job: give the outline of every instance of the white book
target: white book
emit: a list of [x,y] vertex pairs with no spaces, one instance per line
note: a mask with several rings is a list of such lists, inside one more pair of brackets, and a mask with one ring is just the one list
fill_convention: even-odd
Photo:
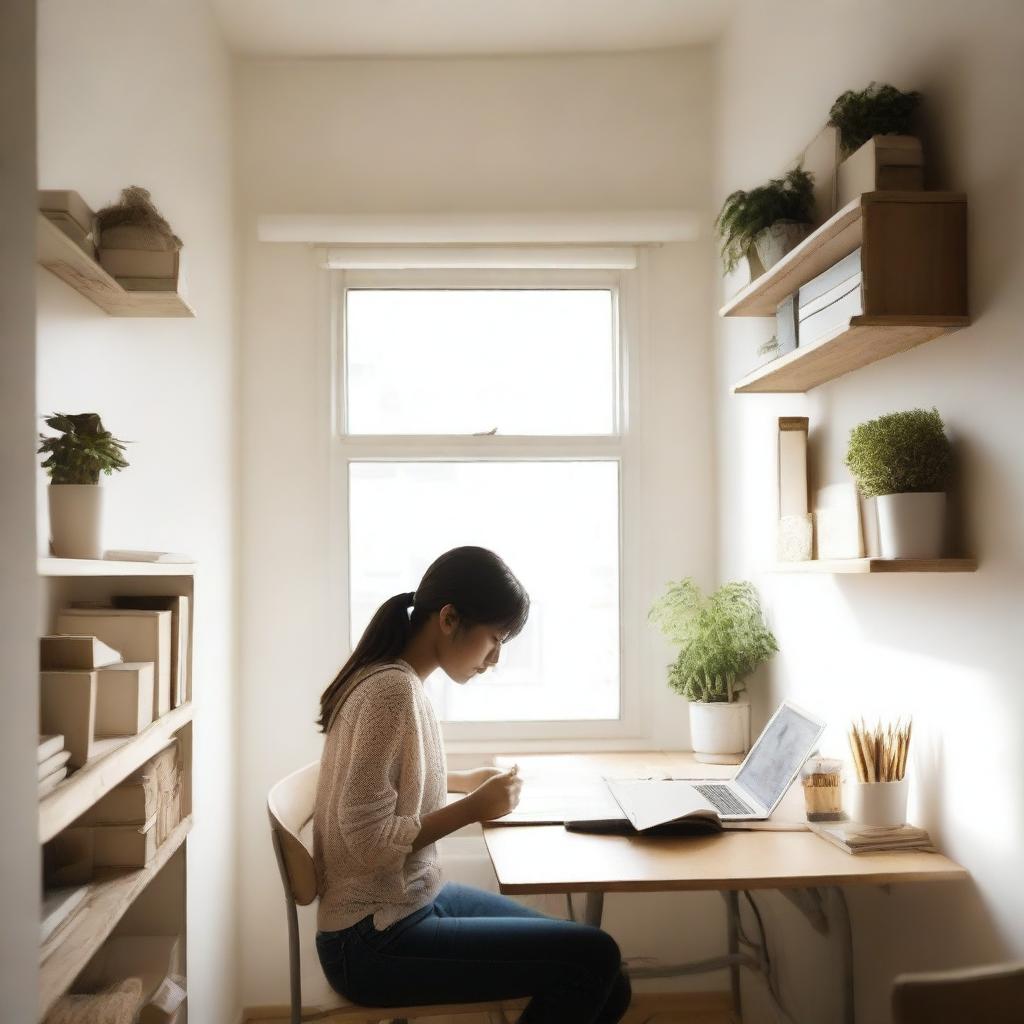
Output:
[[37,796],[41,798],[51,792],[62,781],[67,777],[68,773],[67,767],[63,767],[52,773],[38,783],[37,792]]
[[60,750],[39,764],[37,770],[37,777],[40,782],[46,779],[52,774],[65,767],[70,757],[70,751],[66,750]]
[[88,891],[88,887],[83,885],[50,889],[44,892],[41,911],[40,941],[45,942],[74,912],[83,901]]
[[153,551],[126,549],[111,549],[104,552],[103,560],[130,561],[160,563],[175,563],[192,564],[194,560],[187,554],[163,551]]
[[49,735],[40,735],[39,739],[37,760],[40,765],[49,758],[63,750],[65,745],[64,736],[60,734],[53,734]]
[[778,421],[778,473],[779,517],[802,516],[808,514],[807,442],[809,421],[807,417],[780,417]]

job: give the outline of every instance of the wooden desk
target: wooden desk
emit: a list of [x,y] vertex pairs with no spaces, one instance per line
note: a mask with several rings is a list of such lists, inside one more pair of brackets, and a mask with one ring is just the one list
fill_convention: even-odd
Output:
[[[844,950],[844,1021],[854,1024],[852,937],[843,886],[965,880],[968,872],[940,854],[905,851],[849,855],[806,830],[795,831],[803,820],[802,791],[796,782],[772,819],[752,831],[729,831],[717,836],[682,838],[652,838],[574,833],[553,825],[486,825],[482,831],[502,894],[586,893],[585,922],[600,925],[605,892],[720,891],[726,900],[729,953],[700,963],[631,970],[636,977],[657,977],[729,968],[734,1012],[740,1014],[739,969],[744,966],[764,974],[775,1003],[779,998],[767,969],[766,939],[762,928],[759,943],[746,939],[739,917],[739,894],[743,893],[753,906],[750,890],[775,889],[791,900],[821,933],[836,927]],[[641,777],[664,772],[678,778],[729,778],[736,768],[698,764],[688,752],[626,752],[628,753],[502,756],[494,760],[502,768],[518,762],[524,782],[523,797],[525,802],[532,786],[550,785],[556,777],[570,794],[574,785],[591,785],[595,774]],[[833,922],[829,921],[828,904],[833,904]]]

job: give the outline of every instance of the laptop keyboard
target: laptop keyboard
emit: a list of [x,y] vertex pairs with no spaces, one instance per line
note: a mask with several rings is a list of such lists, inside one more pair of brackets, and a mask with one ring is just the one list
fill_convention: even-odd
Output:
[[750,815],[756,812],[733,794],[731,790],[724,786],[718,785],[694,785],[695,789],[700,793],[719,811],[725,814]]

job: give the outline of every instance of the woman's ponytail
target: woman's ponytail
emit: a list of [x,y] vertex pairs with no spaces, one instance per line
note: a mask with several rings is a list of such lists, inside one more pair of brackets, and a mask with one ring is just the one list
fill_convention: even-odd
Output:
[[317,723],[322,732],[327,731],[337,709],[347,696],[350,689],[347,685],[361,668],[379,662],[384,662],[397,657],[406,645],[412,630],[408,610],[414,603],[415,593],[409,592],[393,596],[383,603],[375,613],[351,655],[337,676],[321,696],[320,715]]
[[487,624],[499,630],[506,641],[519,634],[526,624],[530,604],[527,592],[502,559],[490,550],[475,546],[463,546],[446,551],[428,567],[416,591],[396,595],[383,603],[374,615],[349,659],[322,696],[318,724],[322,732],[327,732],[338,708],[352,690],[350,684],[360,669],[378,663],[385,663],[399,657],[412,637],[431,616],[450,604],[459,613],[460,625]]

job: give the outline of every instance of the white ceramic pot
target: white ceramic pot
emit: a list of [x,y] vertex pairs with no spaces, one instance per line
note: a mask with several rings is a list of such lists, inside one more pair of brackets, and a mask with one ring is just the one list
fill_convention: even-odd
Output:
[[703,763],[720,764],[740,764],[749,748],[750,736],[750,706],[748,701],[739,700],[734,702],[690,702],[689,709],[691,741],[695,759]]
[[52,555],[58,557],[92,559],[98,559],[103,557],[102,536],[103,488],[100,484],[50,484],[47,489],[48,498]]
[[906,814],[909,786],[908,780],[889,782],[851,782],[850,816],[852,820],[869,827],[899,827],[906,823]]
[[943,554],[946,496],[944,492],[923,492],[883,495],[876,498],[880,552],[882,558],[940,558]]
[[813,225],[789,221],[778,221],[755,236],[754,242],[756,251],[762,265],[767,269],[779,261],[787,253],[794,248],[810,234]]

